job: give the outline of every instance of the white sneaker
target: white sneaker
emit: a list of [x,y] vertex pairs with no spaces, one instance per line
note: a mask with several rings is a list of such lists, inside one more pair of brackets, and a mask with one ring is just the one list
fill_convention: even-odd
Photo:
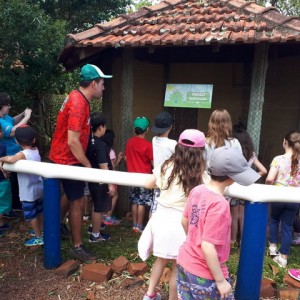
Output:
[[287,264],[287,259],[285,259],[280,255],[276,256],[273,258],[273,261],[277,263],[280,267],[285,268],[286,268]]
[[270,244],[269,249],[269,255],[272,256],[278,256],[280,254],[277,248],[277,246],[271,246]]

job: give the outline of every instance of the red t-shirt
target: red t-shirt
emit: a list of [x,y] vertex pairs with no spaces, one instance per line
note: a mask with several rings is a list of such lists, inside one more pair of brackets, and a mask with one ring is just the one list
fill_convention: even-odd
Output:
[[152,143],[141,137],[137,136],[130,138],[127,142],[125,149],[126,163],[128,172],[142,173],[151,174],[152,172],[152,166],[153,156]]
[[49,157],[52,161],[59,164],[70,165],[76,164],[80,163],[75,157],[71,151],[67,143],[68,139],[68,130],[80,132],[80,141],[85,152],[86,151],[90,132],[90,106],[88,100],[77,90],[73,90],[64,101],[62,106],[58,114],[56,126],[52,141]]
[[231,217],[229,204],[227,200],[222,196],[209,189],[204,185],[201,185],[196,187],[190,192],[183,216],[188,219],[188,231],[186,240],[180,248],[176,262],[189,272],[199,277],[211,280],[214,280],[206,261],[201,246],[202,241],[205,241],[215,245],[221,269],[225,278],[229,277],[228,269],[225,264],[228,259],[230,252]]

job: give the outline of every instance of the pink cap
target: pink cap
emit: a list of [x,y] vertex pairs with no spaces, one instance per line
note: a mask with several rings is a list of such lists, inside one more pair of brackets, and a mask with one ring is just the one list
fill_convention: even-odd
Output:
[[187,129],[182,132],[179,138],[179,139],[178,143],[182,145],[187,147],[200,148],[204,147],[206,141],[204,133],[198,130],[194,129]]

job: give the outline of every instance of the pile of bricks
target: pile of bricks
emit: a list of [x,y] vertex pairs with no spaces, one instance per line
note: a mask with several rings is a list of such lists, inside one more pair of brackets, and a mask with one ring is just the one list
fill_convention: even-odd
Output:
[[[83,264],[81,271],[81,278],[87,280],[100,283],[111,279],[113,273],[120,274],[124,271],[126,271],[132,276],[141,276],[150,270],[144,262],[138,263],[132,263],[128,261],[126,257],[120,256],[111,263],[111,265],[107,265],[103,263],[98,263],[95,261],[90,264]],[[53,271],[56,274],[65,277],[67,277],[79,270],[80,263],[75,260],[69,260]],[[168,282],[170,277],[170,270],[166,267],[162,276],[161,281]]]

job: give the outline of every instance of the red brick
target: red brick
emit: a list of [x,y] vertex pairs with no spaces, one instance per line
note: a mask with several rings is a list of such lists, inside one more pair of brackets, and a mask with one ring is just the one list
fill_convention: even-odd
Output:
[[63,277],[67,277],[69,276],[79,269],[79,263],[75,260],[68,260],[59,267],[56,269],[54,271],[55,274],[65,276]]
[[168,283],[170,279],[171,274],[171,270],[170,269],[165,267],[162,274],[160,278],[160,281],[163,283]]
[[275,297],[276,292],[274,288],[270,282],[262,282],[260,290],[260,297],[263,298],[269,299],[270,298]]
[[290,287],[300,289],[300,282],[296,280],[287,274],[286,273],[283,279],[283,282],[289,286]]
[[280,299],[296,300],[299,299],[299,291],[298,289],[288,288],[282,288],[277,290],[277,297]]
[[82,273],[81,277],[84,279],[100,283],[104,281],[108,281],[111,277],[113,272],[110,266],[107,266],[101,263],[97,263],[93,264],[88,264],[83,266]]
[[128,271],[130,274],[131,275],[137,276],[142,275],[148,271],[149,269],[145,263],[143,262],[141,263],[129,263],[128,267]]
[[122,256],[119,257],[113,261],[111,267],[113,271],[117,273],[121,273],[122,271],[126,270],[129,262],[126,257]]

